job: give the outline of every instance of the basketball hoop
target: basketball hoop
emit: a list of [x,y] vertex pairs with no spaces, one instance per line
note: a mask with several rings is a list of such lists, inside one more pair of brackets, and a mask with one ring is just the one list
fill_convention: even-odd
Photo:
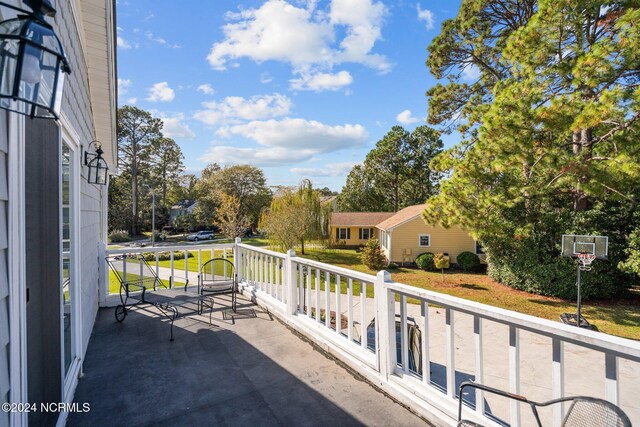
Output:
[[590,271],[592,262],[596,259],[596,255],[592,253],[588,252],[584,252],[586,253],[580,253],[576,254],[576,255],[581,266],[580,268],[584,271]]

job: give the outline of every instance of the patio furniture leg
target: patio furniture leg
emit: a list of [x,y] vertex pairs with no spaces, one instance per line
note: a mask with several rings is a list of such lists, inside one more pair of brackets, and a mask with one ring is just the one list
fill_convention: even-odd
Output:
[[178,315],[178,310],[174,307],[170,307],[170,308],[173,312],[173,314],[171,318],[170,319],[171,323],[170,328],[170,341],[174,341],[173,334],[173,328],[174,322]]

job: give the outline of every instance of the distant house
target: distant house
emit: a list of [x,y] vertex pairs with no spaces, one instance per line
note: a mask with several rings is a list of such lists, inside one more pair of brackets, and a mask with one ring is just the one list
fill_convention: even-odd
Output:
[[331,196],[325,196],[321,197],[320,202],[323,205],[327,205],[327,204],[331,206],[331,211],[334,212],[338,212],[337,203],[337,196],[333,195]]
[[468,232],[457,226],[447,228],[437,225],[429,225],[424,222],[421,215],[427,205],[410,206],[396,213],[378,213],[353,212],[333,213],[331,222],[332,238],[336,241],[344,241],[347,246],[352,246],[362,244],[369,238],[379,238],[381,250],[390,262],[402,263],[407,262],[414,262],[418,255],[425,252],[437,253],[441,252],[449,254],[452,264],[457,261],[457,256],[462,252],[468,251],[482,255],[481,248]]
[[378,231],[375,226],[380,223],[395,215],[391,212],[333,212],[331,216],[330,229],[330,236],[333,241],[342,243],[347,246],[358,246],[365,243],[372,238],[378,238]]
[[170,207],[170,213],[169,224],[173,225],[176,218],[182,215],[189,214],[193,213],[194,208],[197,206],[197,201],[193,200],[183,200]]

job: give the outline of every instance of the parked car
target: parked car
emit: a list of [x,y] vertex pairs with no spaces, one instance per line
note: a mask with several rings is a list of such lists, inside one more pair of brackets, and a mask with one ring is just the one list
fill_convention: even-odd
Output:
[[214,235],[214,231],[210,231],[204,230],[205,231],[200,231],[196,233],[188,235],[187,239],[191,241],[196,241],[203,240],[212,239]]

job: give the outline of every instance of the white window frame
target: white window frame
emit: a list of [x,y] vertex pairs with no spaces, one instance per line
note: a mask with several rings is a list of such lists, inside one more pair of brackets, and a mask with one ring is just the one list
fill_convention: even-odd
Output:
[[[369,227],[359,227],[359,240],[369,240],[373,238],[373,228]],[[368,237],[364,238],[365,230],[367,231]]]
[[[61,121],[60,132],[60,163],[62,158],[62,144],[66,144],[71,151],[70,186],[70,195],[73,202],[70,211],[70,220],[72,225],[70,231],[72,257],[74,258],[72,264],[72,280],[70,284],[71,296],[73,331],[71,342],[72,355],[73,359],[67,372],[65,369],[63,356],[61,360],[61,369],[63,382],[62,399],[68,403],[72,400],[81,368],[82,356],[82,315],[81,286],[82,280],[81,275],[80,238],[81,240],[80,227],[81,180],[86,179],[82,174],[81,155],[82,148],[79,142],[79,137],[64,116]],[[64,352],[64,331],[61,327],[61,348]],[[63,302],[61,297],[61,323],[63,320]],[[62,219],[60,225],[60,237],[62,237]],[[60,252],[62,255],[62,238],[60,244]],[[62,185],[60,185],[60,198],[62,195]],[[60,206],[60,216],[63,210]],[[60,280],[62,280],[62,268],[61,272]],[[60,176],[60,184],[63,178]]]
[[[338,240],[348,240],[349,230],[348,232],[348,227],[338,227]],[[344,232],[344,238],[343,235],[343,230]]]
[[[419,234],[418,239],[418,246],[421,247],[430,247],[431,245],[431,239],[430,234]],[[423,245],[422,243],[422,239],[423,237],[427,237],[428,239],[428,243],[427,245]]]

